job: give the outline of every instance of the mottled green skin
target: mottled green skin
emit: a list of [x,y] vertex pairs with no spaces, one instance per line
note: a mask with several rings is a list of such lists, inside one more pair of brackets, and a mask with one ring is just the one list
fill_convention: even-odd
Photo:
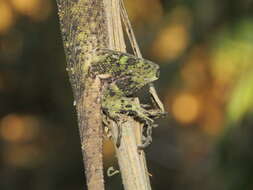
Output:
[[102,107],[105,114],[110,118],[116,121],[118,121],[120,117],[120,114],[126,114],[132,116],[147,125],[151,125],[154,121],[149,117],[154,115],[150,112],[142,108],[140,104],[135,102],[133,97],[131,96],[147,84],[154,81],[158,79],[159,71],[159,66],[152,62],[132,55],[111,50],[99,50],[100,53],[98,55],[91,64],[90,71],[90,75],[101,76],[105,81],[108,84],[106,88],[103,92],[102,103]]
[[[100,112],[101,108],[100,103],[100,93],[96,93],[96,87],[93,93],[88,91],[93,87],[91,83],[98,80],[92,80],[88,77],[87,72],[89,70],[92,59],[97,56],[97,48],[109,48],[108,28],[106,16],[106,11],[103,0],[57,0],[58,12],[64,46],[67,62],[67,69],[72,88],[74,93],[74,97],[78,116],[79,129],[82,147],[83,157],[85,166],[86,180],[88,189],[97,190],[104,190],[103,169],[102,148],[103,142],[101,116]],[[83,105],[88,104],[90,99],[96,99],[95,103],[89,105],[88,107]],[[92,119],[98,122],[91,122]],[[97,95],[97,98],[92,97]]]

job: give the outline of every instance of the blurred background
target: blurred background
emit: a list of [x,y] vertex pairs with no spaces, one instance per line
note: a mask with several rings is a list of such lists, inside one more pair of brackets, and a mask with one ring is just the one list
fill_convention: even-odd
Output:
[[[153,190],[249,190],[253,189],[253,129],[253,0],[247,0],[126,0],[127,8],[144,57],[154,61],[161,66],[161,78],[155,84],[159,94],[168,112],[168,117],[159,121],[160,126],[153,131],[153,144],[146,149],[148,166]],[[71,89],[65,69],[66,63],[61,38],[56,10],[55,0],[0,0],[0,190],[73,190],[84,189],[84,177],[76,117]],[[118,167],[111,143],[106,140],[104,148],[105,169],[111,166]],[[120,175],[106,178],[107,189],[122,189]]]

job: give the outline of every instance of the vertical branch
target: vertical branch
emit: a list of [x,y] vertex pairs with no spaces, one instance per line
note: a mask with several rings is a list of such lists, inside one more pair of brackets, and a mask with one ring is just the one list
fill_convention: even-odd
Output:
[[[122,132],[121,145],[119,148],[116,148],[116,153],[118,160],[125,190],[150,190],[151,188],[147,169],[146,164],[145,156],[143,151],[138,151],[137,146],[141,144],[141,133],[139,129],[142,127],[140,123],[135,121],[133,118],[122,115],[121,121],[121,128]],[[120,10],[121,8],[119,0],[104,0],[108,26],[109,36],[109,40],[110,48],[116,50],[124,52],[126,51],[124,38],[120,16]],[[118,132],[116,123],[111,121],[111,129],[114,141],[114,144],[116,144]]]
[[[101,103],[100,99],[101,95],[101,83],[98,77],[90,78],[87,73],[87,68],[89,68],[90,59],[93,57],[92,50],[97,47],[103,47],[107,45],[106,37],[107,35],[104,22],[104,18],[102,6],[102,0],[57,0],[58,12],[60,22],[63,41],[67,62],[67,69],[73,92],[75,99],[76,108],[78,116],[79,131],[84,164],[85,166],[86,182],[89,190],[103,190],[104,188],[102,149],[102,130],[101,107]],[[91,23],[89,20],[92,16],[94,22]],[[98,12],[100,13],[98,17]]]
[[[89,190],[104,190],[102,155],[102,140],[101,107],[101,83],[98,77],[91,78],[87,73],[89,66],[94,55],[94,51],[98,48],[108,48],[113,50],[117,50],[125,52],[125,45],[120,17],[121,6],[119,0],[57,0],[58,9],[64,46],[67,60],[67,67],[76,102],[80,136],[85,167],[86,179]],[[141,144],[141,124],[130,117],[122,115],[118,124],[121,124],[122,134],[121,144],[120,148],[116,148],[116,153],[118,158],[125,190],[151,190],[145,159],[144,152],[138,150],[137,146]],[[111,120],[111,129],[115,143],[117,139],[118,132],[116,123]]]
[[102,120],[101,115],[101,105],[100,101],[101,93],[101,84],[100,79],[96,78],[94,80],[89,78],[85,84],[89,87],[85,90],[80,102],[77,103],[77,111],[78,115],[79,131],[81,139],[81,146],[85,168],[86,180],[87,185],[89,190],[103,190],[104,188],[103,166],[102,149],[103,145],[103,141],[102,134],[103,134],[101,120]]

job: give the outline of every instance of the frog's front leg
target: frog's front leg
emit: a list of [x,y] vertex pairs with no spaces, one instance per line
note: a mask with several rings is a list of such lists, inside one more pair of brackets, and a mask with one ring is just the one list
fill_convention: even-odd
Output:
[[[149,111],[142,108],[140,104],[135,102],[134,98],[115,96],[111,97],[105,96],[106,98],[103,99],[102,107],[104,112],[109,118],[113,120],[117,123],[118,127],[119,134],[121,134],[121,130],[120,119],[121,115],[124,114],[128,115],[138,120],[142,123],[144,123],[145,129],[147,130],[146,135],[147,136],[143,138],[144,142],[143,145],[139,146],[139,148],[143,148],[150,144],[152,140],[151,135],[153,124],[154,121],[149,117]],[[120,144],[120,141],[121,135],[118,135],[117,142],[117,146],[121,145]]]
[[146,137],[144,134],[142,137],[142,142],[143,142],[142,144],[138,146],[138,149],[142,150],[143,149],[147,147],[147,146],[151,144],[152,140],[152,129],[154,126],[155,125],[150,125],[145,128],[146,132]]
[[102,104],[103,110],[108,116],[109,117],[116,122],[118,122],[120,117],[120,114],[125,114],[133,117],[146,125],[149,125],[153,123],[154,121],[148,116],[150,115],[149,111],[144,109],[141,105],[134,100],[134,98],[124,97],[118,97],[120,96],[114,97],[108,97],[108,96],[104,99]]

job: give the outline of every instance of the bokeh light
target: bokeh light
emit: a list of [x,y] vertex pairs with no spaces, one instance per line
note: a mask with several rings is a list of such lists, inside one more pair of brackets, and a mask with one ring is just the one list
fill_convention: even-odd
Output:
[[170,19],[168,20],[169,24],[162,29],[158,34],[152,46],[152,51],[151,49],[152,54],[158,58],[163,61],[170,60],[172,60],[176,58],[181,55],[188,45],[189,41],[189,28],[191,24],[191,16],[188,9],[184,7],[178,7],[174,9],[174,10],[170,15]]
[[50,0],[11,0],[12,5],[17,12],[23,15],[29,16],[31,18],[36,21],[41,21],[47,19],[50,14],[52,9],[52,5]]
[[8,142],[18,143],[19,142],[25,142],[30,141],[37,137],[39,130],[39,124],[37,119],[31,116],[25,116],[14,114],[10,114],[2,118],[0,125],[0,134],[1,138]]
[[213,48],[211,52],[212,54],[212,62],[213,62],[211,70],[214,77],[219,83],[227,84],[231,83],[232,85],[234,81],[237,80],[240,75],[252,67],[253,53],[252,55],[253,47],[252,43],[253,41],[252,37],[253,27],[252,20],[245,19],[241,22],[237,23],[238,27],[238,31],[231,31],[227,28],[223,28],[220,32],[213,44]]
[[200,102],[199,102],[197,97],[191,94],[184,93],[186,94],[181,94],[175,97],[175,98],[172,104],[172,108],[171,110],[173,115],[177,121],[187,124],[191,123],[196,120],[199,115],[200,111]]
[[14,15],[12,10],[8,3],[5,1],[1,0],[0,3],[0,34],[5,34],[11,27],[14,23]]
[[139,1],[133,0],[127,0],[129,1],[125,1],[128,13],[131,20],[134,24],[138,25],[146,23],[146,24],[150,24],[158,21],[161,20],[163,14],[163,10],[161,4],[162,3],[158,0],[149,0],[147,4],[147,1],[145,0],[137,0]]
[[152,51],[154,55],[155,55],[162,60],[170,60],[175,58],[179,56],[186,47],[187,45],[188,39],[188,35],[186,29],[184,25],[178,24],[174,24],[176,25],[169,26],[162,30],[155,41],[155,43],[153,46]]

